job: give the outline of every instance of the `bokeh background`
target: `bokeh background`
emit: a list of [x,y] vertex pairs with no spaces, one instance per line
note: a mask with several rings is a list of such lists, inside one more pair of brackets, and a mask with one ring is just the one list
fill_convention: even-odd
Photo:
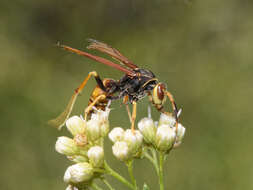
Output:
[[[156,0],[152,1],[138,0],[98,0],[94,1],[26,0],[0,1],[0,119],[1,123],[0,142],[0,189],[8,190],[47,189],[61,190],[67,188],[62,179],[65,170],[70,163],[65,157],[55,152],[54,147],[57,136],[68,135],[66,130],[59,131],[46,125],[47,120],[54,118],[63,110],[73,92],[90,70],[95,70],[103,77],[120,78],[122,73],[100,64],[61,50],[54,45],[59,41],[74,47],[84,49],[87,44],[86,38],[94,38],[105,42],[118,49],[138,66],[152,70],[162,82],[167,83],[168,89],[174,94],[177,104],[183,108],[180,122],[187,127],[187,133],[182,146],[171,153],[166,163],[165,175],[166,189],[182,190],[223,189],[253,189],[252,144],[253,132],[252,128],[253,66],[253,0]],[[146,181],[152,189],[158,189],[157,179],[150,163],[146,161],[136,161],[134,171],[140,186]],[[120,102],[115,102],[111,114],[111,126],[121,126],[125,128],[130,127],[125,108],[120,106]],[[91,80],[79,99],[73,114],[80,114],[86,105],[95,81]],[[111,166],[127,177],[126,168],[111,156],[111,142],[107,142],[106,155]],[[142,100],[138,107],[138,120],[147,114],[148,100]],[[108,177],[116,189],[127,189],[119,183]],[[153,118],[158,120],[159,114],[153,109]]]

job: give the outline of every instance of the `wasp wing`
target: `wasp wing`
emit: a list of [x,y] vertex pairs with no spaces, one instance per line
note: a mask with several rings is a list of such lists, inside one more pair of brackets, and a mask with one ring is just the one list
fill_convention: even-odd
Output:
[[88,40],[90,43],[90,45],[86,48],[90,49],[94,49],[102,52],[107,54],[116,59],[122,63],[126,66],[132,69],[138,68],[138,66],[134,64],[124,56],[117,50],[106,44],[93,39],[88,39]]
[[82,56],[87,57],[91,59],[101,63],[107,65],[123,72],[129,75],[133,76],[135,75],[134,71],[133,71],[118,64],[114,63],[113,62],[101,57],[93,55],[83,51],[67,46],[66,45],[62,45],[58,44],[60,47],[64,49],[73,53],[75,53]]

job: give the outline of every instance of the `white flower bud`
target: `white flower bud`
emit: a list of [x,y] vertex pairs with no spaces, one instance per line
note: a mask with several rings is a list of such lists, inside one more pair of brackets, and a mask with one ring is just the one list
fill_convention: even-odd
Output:
[[114,127],[110,133],[109,132],[109,137],[111,141],[115,143],[116,141],[120,141],[124,139],[124,131],[123,129],[119,127],[115,127],[115,129]]
[[[178,126],[176,137],[176,142],[174,146],[176,147],[180,145],[183,139],[185,134],[185,130],[186,130],[184,126],[183,128],[183,125],[179,123]],[[176,127],[173,128],[176,133]]]
[[131,129],[127,129],[124,134],[124,141],[127,142],[129,148],[129,152],[133,154],[136,153],[141,146],[142,145],[143,137],[141,133],[137,130],[136,129],[133,133]]
[[70,118],[66,121],[67,130],[68,129],[73,136],[74,136],[78,134],[83,134],[85,132],[86,122],[84,120],[77,116],[74,116]]
[[99,122],[100,128],[101,132],[100,130],[100,135],[103,137],[107,135],[109,131],[109,122],[108,118],[110,111],[109,107],[108,109],[107,107],[105,111],[101,110],[97,110],[95,114],[94,112],[91,117],[91,120],[95,120]]
[[66,189],[67,190],[78,190],[78,188],[72,185],[68,185]]
[[87,126],[86,131],[88,140],[94,141],[100,138],[101,136],[101,124],[98,120],[92,119],[87,122]]
[[163,113],[160,115],[159,124],[160,125],[164,125],[162,124],[169,125],[171,127],[173,127],[174,126],[176,122],[175,118],[171,115],[168,115]]
[[55,147],[56,151],[62,154],[69,156],[76,154],[78,150],[78,148],[75,143],[73,139],[67,137],[61,136],[63,137],[58,137],[58,139],[57,139]]
[[99,167],[103,165],[104,159],[104,152],[102,147],[98,146],[93,146],[95,147],[91,147],[88,152],[88,156],[91,164],[93,167]]
[[155,139],[156,132],[156,128],[154,123],[152,119],[150,118],[144,118],[138,123],[138,127],[142,134],[146,143],[154,143]]
[[112,146],[112,150],[115,157],[121,161],[124,161],[128,159],[129,155],[129,151],[127,143],[123,141],[118,141]]
[[88,163],[86,162],[82,162],[84,163],[78,163],[71,166],[67,168],[67,169],[64,176],[64,181],[67,183],[75,183],[86,182],[92,178],[93,174],[93,170],[92,166]]
[[83,162],[87,162],[88,160],[88,158],[84,156],[78,155],[74,155],[72,156],[67,156],[67,158],[71,161],[78,163]]
[[162,151],[166,151],[170,149],[174,142],[176,137],[175,131],[167,125],[160,125],[157,130],[156,137],[156,145],[158,149]]

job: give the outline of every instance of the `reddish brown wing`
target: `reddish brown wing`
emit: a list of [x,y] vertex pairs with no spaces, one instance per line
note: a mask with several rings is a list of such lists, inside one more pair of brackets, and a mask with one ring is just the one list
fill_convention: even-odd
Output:
[[110,66],[127,74],[133,76],[136,74],[131,70],[127,68],[121,66],[121,65],[113,63],[113,62],[101,57],[93,55],[88,53],[71,47],[64,45],[57,44],[60,46],[60,47],[64,49],[73,53],[75,53],[82,56],[87,57],[91,59],[106,65]]
[[138,68],[138,66],[134,64],[124,56],[117,50],[104,43],[100,42],[96,40],[90,39],[87,40],[90,42],[90,45],[86,48],[90,49],[94,49],[100,51],[109,55],[116,59],[128,67],[132,69]]

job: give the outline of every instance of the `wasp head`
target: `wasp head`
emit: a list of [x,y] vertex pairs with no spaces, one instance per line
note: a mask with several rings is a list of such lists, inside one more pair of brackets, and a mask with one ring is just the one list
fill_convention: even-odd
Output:
[[153,89],[152,96],[154,104],[159,105],[163,105],[166,100],[166,85],[162,83],[158,83]]

